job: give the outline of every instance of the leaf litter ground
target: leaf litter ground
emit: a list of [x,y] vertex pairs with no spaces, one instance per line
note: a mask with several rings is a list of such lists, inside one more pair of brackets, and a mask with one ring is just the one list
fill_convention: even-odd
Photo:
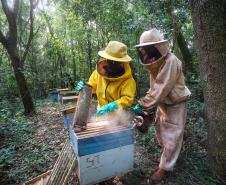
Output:
[[[1,125],[0,140],[1,138],[0,149],[0,184],[5,185],[16,184],[20,184],[37,176],[53,168],[53,167],[68,136],[68,131],[63,124],[63,117],[59,110],[62,107],[57,103],[47,101],[47,102],[40,104],[37,108],[37,114],[25,119],[22,115],[18,116],[14,119],[5,119],[6,122]],[[190,112],[186,126],[184,138],[184,142],[178,162],[174,172],[168,174],[165,180],[157,184],[167,184],[171,185],[186,184],[196,185],[207,184],[216,184],[215,179],[210,176],[206,164],[206,132],[203,121],[198,113],[194,110],[197,113]],[[154,125],[152,125],[148,134],[141,134],[135,130],[135,167],[133,171],[121,177],[120,176],[98,184],[137,185],[144,185],[153,184],[150,179],[150,176],[158,166],[159,159],[161,154],[161,149],[158,145],[155,136]],[[74,185],[79,184],[77,178],[74,174],[70,180],[69,184]]]

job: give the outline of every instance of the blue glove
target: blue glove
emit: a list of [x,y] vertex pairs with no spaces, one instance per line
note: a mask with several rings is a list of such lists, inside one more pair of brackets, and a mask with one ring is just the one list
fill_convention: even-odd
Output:
[[107,113],[115,111],[118,107],[117,103],[116,102],[112,102],[108,104],[103,106],[98,110],[97,110],[96,114],[97,116],[101,116]]
[[85,83],[83,81],[79,81],[76,86],[76,88],[75,86],[76,91],[80,92],[84,87]]
[[133,108],[133,112],[136,114],[141,114],[142,112],[142,106],[141,108],[140,104],[136,104]]

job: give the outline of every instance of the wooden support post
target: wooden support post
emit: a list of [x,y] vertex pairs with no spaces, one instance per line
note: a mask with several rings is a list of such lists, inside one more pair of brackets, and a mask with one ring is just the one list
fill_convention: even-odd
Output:
[[76,131],[81,131],[85,129],[86,129],[87,121],[89,112],[89,108],[91,104],[92,96],[92,87],[88,85],[85,85],[83,89],[80,91],[78,99],[75,113],[73,121],[73,124],[72,124]]

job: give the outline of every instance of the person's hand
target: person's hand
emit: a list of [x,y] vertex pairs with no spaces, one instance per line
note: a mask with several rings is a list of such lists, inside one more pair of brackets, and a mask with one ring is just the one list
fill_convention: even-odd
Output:
[[80,92],[84,87],[85,83],[83,81],[79,81],[76,86],[75,89],[76,91]]
[[141,108],[140,104],[136,104],[132,109],[135,114],[141,114],[142,112],[142,106]]
[[118,107],[117,103],[116,102],[112,102],[108,104],[103,106],[98,110],[97,110],[96,114],[97,116],[101,116],[107,113],[115,111]]

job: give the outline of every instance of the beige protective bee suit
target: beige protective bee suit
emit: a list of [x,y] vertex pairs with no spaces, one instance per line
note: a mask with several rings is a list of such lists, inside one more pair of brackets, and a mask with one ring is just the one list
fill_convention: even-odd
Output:
[[[161,53],[162,57],[155,61],[150,64],[146,64],[142,63],[150,72],[150,88],[146,94],[146,96],[142,98],[138,101],[144,110],[146,109],[150,109],[152,106],[157,105],[156,119],[156,131],[157,139],[159,143],[163,148],[163,150],[160,161],[159,168],[163,169],[167,171],[171,171],[175,165],[179,154],[181,149],[185,124],[186,120],[187,110],[187,105],[186,101],[191,93],[185,85],[184,77],[182,69],[182,63],[174,54],[170,52],[169,45],[167,40],[163,40],[163,37],[154,34],[159,34],[159,32],[155,29],[148,31],[142,35],[141,34],[140,44],[135,47],[141,47],[150,44],[154,44],[155,48]],[[150,37],[150,34],[154,35],[154,37]]]

